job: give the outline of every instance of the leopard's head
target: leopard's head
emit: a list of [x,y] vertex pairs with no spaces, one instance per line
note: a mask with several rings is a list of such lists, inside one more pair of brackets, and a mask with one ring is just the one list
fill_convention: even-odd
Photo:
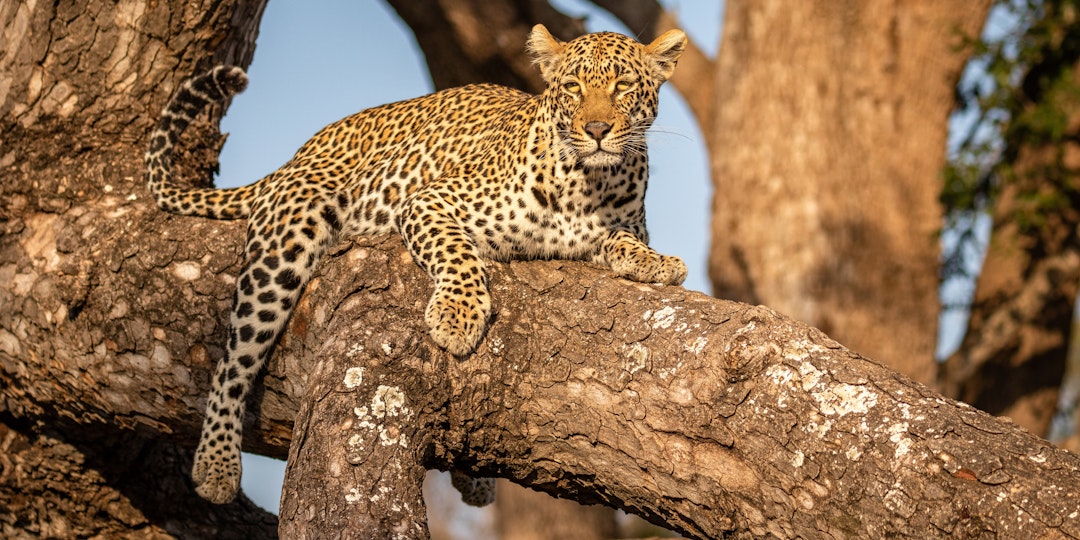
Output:
[[647,45],[625,36],[609,32],[587,34],[567,42],[562,42],[553,37],[543,25],[536,25],[531,32],[528,47],[547,84],[545,92],[557,133],[556,147],[561,155],[569,155],[587,167],[618,166],[627,156],[645,153],[645,132],[651,125],[657,113],[659,87],[672,75],[678,59],[686,47],[687,39],[682,30],[669,30]]

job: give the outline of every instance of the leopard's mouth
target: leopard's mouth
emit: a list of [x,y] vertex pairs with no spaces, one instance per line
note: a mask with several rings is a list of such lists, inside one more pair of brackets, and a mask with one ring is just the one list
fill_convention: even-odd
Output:
[[579,153],[579,161],[584,165],[591,168],[608,166],[608,167],[620,165],[623,160],[623,154],[609,151],[599,146],[589,153]]

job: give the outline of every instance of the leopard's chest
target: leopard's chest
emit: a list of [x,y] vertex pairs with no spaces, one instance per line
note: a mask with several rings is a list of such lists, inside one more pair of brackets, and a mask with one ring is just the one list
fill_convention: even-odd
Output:
[[550,258],[571,259],[590,259],[596,254],[604,238],[622,222],[629,221],[633,213],[640,210],[642,194],[628,188],[624,179],[611,175],[591,177],[581,170],[546,176],[517,176],[492,202],[496,208],[479,219],[472,219],[470,231],[483,256],[502,260]]

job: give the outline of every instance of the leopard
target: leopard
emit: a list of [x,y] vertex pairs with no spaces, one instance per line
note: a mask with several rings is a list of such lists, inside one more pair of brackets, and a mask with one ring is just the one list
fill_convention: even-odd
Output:
[[[538,95],[492,84],[474,84],[367,109],[326,126],[301,146],[286,164],[254,183],[234,188],[195,187],[173,178],[172,153],[183,131],[211,104],[225,104],[248,86],[247,74],[238,66],[218,65],[181,83],[164,108],[150,137],[145,157],[147,187],[159,209],[174,214],[224,220],[247,219],[246,238],[229,316],[225,350],[214,371],[191,474],[198,496],[219,505],[234,500],[240,488],[243,410],[251,389],[322,256],[331,246],[358,236],[397,232],[412,258],[431,278],[434,288],[423,314],[433,344],[453,357],[464,358],[474,352],[486,332],[493,310],[485,261],[556,259],[587,261],[610,269],[615,276],[638,282],[676,286],[686,278],[687,267],[679,257],[663,255],[650,248],[643,204],[649,173],[646,134],[656,118],[660,86],[671,77],[688,40],[682,30],[670,29],[647,44],[614,32],[589,33],[565,42],[556,38],[541,24],[530,31],[525,46],[545,85]],[[494,500],[494,481],[457,470],[450,474],[465,503],[481,506]]]

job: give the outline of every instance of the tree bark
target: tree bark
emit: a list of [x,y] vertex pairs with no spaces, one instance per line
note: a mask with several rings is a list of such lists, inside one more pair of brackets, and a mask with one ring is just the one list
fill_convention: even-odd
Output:
[[[215,62],[249,63],[264,1],[183,3],[45,2],[4,2],[0,8],[0,178],[0,457],[0,536],[7,538],[60,537],[268,537],[274,534],[276,519],[244,499],[218,508],[189,497],[190,440],[172,441],[167,418],[187,408],[176,403],[188,369],[161,356],[165,349],[143,349],[162,329],[142,326],[125,315],[147,309],[178,317],[192,316],[188,308],[206,315],[209,305],[153,293],[156,284],[145,275],[126,274],[130,256],[144,261],[176,255],[178,242],[153,237],[154,228],[141,229],[142,246],[124,238],[146,222],[132,219],[126,196],[146,197],[142,187],[144,139],[177,80],[199,67]],[[196,150],[186,153],[185,172],[212,170],[222,141],[213,121],[190,134]],[[157,419],[139,414],[140,403],[170,401],[174,409]],[[140,394],[131,388],[132,378],[157,372],[168,374],[143,381]],[[135,206],[145,213],[148,207],[141,201]],[[217,301],[210,312],[220,315]]]
[[[587,503],[617,505],[695,537],[835,533],[841,536],[945,536],[992,530],[1004,536],[1075,531],[1073,493],[1080,489],[1080,460],[1002,421],[942,397],[843,348],[817,331],[763,309],[705,297],[676,287],[656,287],[608,278],[603,270],[582,263],[542,262],[490,265],[497,318],[476,356],[452,361],[429,341],[420,315],[432,286],[394,237],[380,237],[341,246],[330,254],[302,299],[264,378],[265,390],[252,408],[246,448],[281,456],[290,444],[289,426],[301,403],[313,409],[311,428],[300,421],[284,498],[281,529],[357,522],[349,497],[383,494],[419,510],[417,467],[469,467]],[[5,258],[39,238],[35,252],[55,255],[29,258],[1,290],[14,309],[3,318],[4,399],[12,413],[47,425],[62,417],[93,425],[107,437],[137,432],[191,444],[197,436],[212,356],[220,350],[224,315],[236,270],[243,224],[166,216],[153,208],[140,184],[129,183],[109,194],[90,194],[67,210],[101,224],[105,214],[122,215],[105,226],[83,229],[84,241],[68,246],[38,227],[5,235]],[[96,254],[105,264],[87,266],[85,280],[97,285],[76,316],[59,286],[60,269]],[[401,482],[389,477],[397,468],[359,467],[373,448],[399,451]],[[356,475],[387,477],[390,487],[349,482]],[[42,211],[28,210],[22,221],[39,224]]]
[[715,190],[710,270],[716,296],[765,304],[822,329],[838,340],[927,384],[935,379],[933,355],[938,311],[938,232],[943,223],[939,198],[948,116],[952,108],[955,85],[969,51],[959,47],[963,36],[976,36],[987,14],[990,1],[902,2],[803,2],[730,0],[727,4],[717,69],[715,137],[709,146]]

